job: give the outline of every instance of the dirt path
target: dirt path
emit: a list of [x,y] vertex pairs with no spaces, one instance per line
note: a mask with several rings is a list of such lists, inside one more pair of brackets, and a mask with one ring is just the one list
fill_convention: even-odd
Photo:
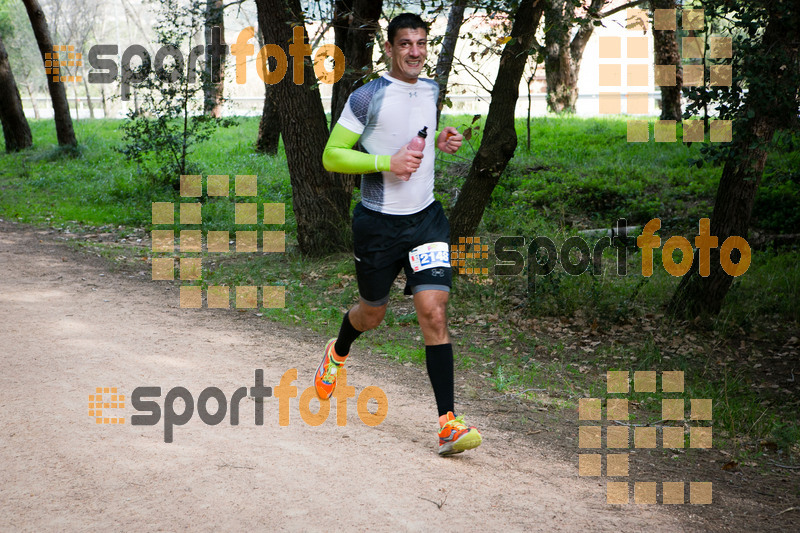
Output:
[[301,421],[297,398],[292,399],[289,427],[279,427],[277,398],[266,399],[264,426],[253,424],[255,402],[248,398],[241,401],[240,425],[205,426],[196,413],[187,425],[175,428],[174,443],[163,442],[163,420],[156,426],[130,426],[131,405],[124,410],[126,425],[97,425],[87,412],[88,396],[98,386],[115,386],[128,397],[136,386],[162,386],[161,406],[168,389],[183,385],[196,397],[204,387],[218,386],[229,399],[235,388],[253,385],[255,369],[264,369],[265,385],[276,386],[285,370],[297,367],[299,393],[308,386],[319,358],[320,340],[272,326],[249,313],[179,309],[177,289],[112,274],[44,234],[6,227],[0,235],[0,351],[1,355],[0,526],[3,530],[230,530],[429,530],[459,523],[476,530],[591,531],[680,531],[685,527],[664,507],[607,506],[601,481],[578,478],[576,464],[557,461],[511,433],[500,430],[490,417],[472,416],[470,420],[484,431],[485,443],[480,449],[445,460],[435,454],[433,401],[422,370],[391,365],[356,350],[349,366],[349,383],[359,392],[370,384],[383,388],[389,400],[389,414],[382,425],[369,428],[358,419],[355,399],[350,399],[346,427],[336,426],[334,410],[325,424],[314,428]]

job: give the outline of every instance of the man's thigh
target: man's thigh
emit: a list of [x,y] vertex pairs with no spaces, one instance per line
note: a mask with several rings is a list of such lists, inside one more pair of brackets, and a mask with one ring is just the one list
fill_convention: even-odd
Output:
[[372,214],[359,203],[353,213],[353,236],[355,265],[360,297],[368,305],[378,307],[388,302],[390,290],[394,281],[402,268],[406,253],[398,239],[398,229],[394,220]]
[[408,281],[407,294],[415,294],[427,290],[435,290],[449,292],[452,282],[452,271],[450,263],[450,246],[449,223],[439,202],[435,202],[416,230],[412,245],[414,250],[419,250],[412,262],[411,255],[404,257],[404,266]]
[[361,302],[372,307],[379,307],[384,305],[388,302],[391,288],[395,279],[402,268],[402,263],[398,262],[382,267],[377,267],[372,264],[367,263],[368,258],[357,258],[355,262],[356,270],[356,275]]

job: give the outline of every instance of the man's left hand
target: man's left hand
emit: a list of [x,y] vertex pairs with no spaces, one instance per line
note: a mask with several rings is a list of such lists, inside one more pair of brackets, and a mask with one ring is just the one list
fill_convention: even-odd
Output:
[[437,145],[438,149],[446,153],[451,154],[455,153],[459,149],[462,144],[463,136],[453,127],[446,127],[440,133],[437,140]]

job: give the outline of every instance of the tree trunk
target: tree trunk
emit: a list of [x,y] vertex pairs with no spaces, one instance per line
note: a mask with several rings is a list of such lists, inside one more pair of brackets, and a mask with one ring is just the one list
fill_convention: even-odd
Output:
[[19,92],[8,60],[8,56],[0,36],[0,117],[7,152],[18,151],[32,146],[32,133],[25,117]]
[[[281,129],[280,126],[280,117],[277,106],[276,97],[276,93],[272,90],[272,86],[265,83],[265,90],[264,103],[261,116],[255,150],[270,155],[274,155],[278,152]],[[259,44],[259,48],[263,47],[265,43],[263,36],[264,34],[259,22],[259,28],[256,36]],[[268,15],[262,12],[262,4],[256,1],[257,17],[259,21]],[[268,60],[269,70],[273,71],[277,64],[275,58],[270,57]]]
[[[53,75],[46,75],[49,90],[52,102],[58,143],[62,146],[77,146],[77,142],[73,128],[64,84],[58,81],[53,81]],[[53,54],[53,45],[44,13],[37,0],[22,0],[26,8],[43,61],[45,61],[46,54]]]
[[385,51],[385,41],[383,38],[382,32],[380,28],[378,28],[375,33],[375,38],[376,44],[380,52],[380,59],[379,61],[381,64],[388,65],[390,61]]
[[[749,71],[761,71],[759,86],[750,86],[741,119],[733,121],[742,125],[741,129],[735,129],[730,153],[722,172],[711,220],[710,233],[718,238],[718,247],[730,236],[747,237],[754,200],[767,158],[766,149],[776,130],[787,125],[797,115],[797,104],[795,99],[784,99],[788,104],[781,105],[778,95],[797,94],[796,75],[787,65],[798,66],[798,46],[796,40],[787,36],[796,35],[795,29],[800,22],[798,11],[795,7],[792,16],[777,16],[771,12],[760,48],[765,53],[746,56],[745,61],[756,62],[756,66],[750,65]],[[707,278],[699,275],[699,255],[695,253],[692,268],[682,279],[668,306],[668,312],[674,316],[691,317],[706,313],[716,314],[720,311],[723,301],[734,279],[721,268],[719,248],[711,249],[710,274]],[[763,84],[769,85],[769,91],[762,89]],[[731,257],[732,262],[737,262],[738,257]]]
[[[531,147],[531,119],[532,97],[531,91],[533,82],[535,78],[538,68],[538,64],[534,64],[533,70],[529,78],[526,79],[527,97],[527,105],[526,128],[527,137],[526,138],[526,147],[528,152],[530,153]],[[535,58],[533,63],[536,63]]]
[[138,102],[138,98],[137,94],[138,94],[137,88],[138,87],[134,86],[130,89],[133,95],[134,109],[134,116],[140,116],[142,113],[141,109]]
[[265,94],[261,120],[260,120],[256,145],[256,151],[270,155],[274,155],[278,153],[280,134],[281,130],[280,123],[280,117],[275,99],[275,93],[270,85],[265,84]]
[[456,45],[463,20],[466,3],[466,0],[456,0],[450,10],[445,35],[442,42],[441,51],[437,62],[435,78],[439,86],[439,94],[437,104],[437,123],[442,111],[447,93],[448,82],[449,76],[452,66]]
[[555,113],[574,112],[574,106],[577,99],[577,89],[576,80],[573,76],[574,70],[569,51],[572,12],[575,8],[570,0],[547,0],[544,11],[545,23],[545,69],[547,93],[546,98],[549,110]]
[[76,113],[75,120],[78,121],[80,120],[79,115],[79,100],[76,87],[74,83],[71,86],[73,93],[73,98],[75,111]]
[[543,11],[543,0],[521,0],[514,21],[511,33],[512,40],[505,45],[493,89],[482,141],[450,217],[451,227],[451,238],[454,242],[458,237],[474,235],[493,190],[517,147],[517,137],[514,123],[515,109],[519,93],[520,80],[528,57],[527,53],[534,41],[534,35]]
[[[349,249],[350,234],[349,227],[349,209],[351,197],[331,173],[326,171],[322,164],[322,155],[328,136],[327,122],[319,93],[311,59],[306,57],[303,72],[304,78],[301,86],[293,82],[293,60],[289,60],[289,68],[283,79],[272,87],[275,92],[293,194],[293,207],[297,224],[298,245],[302,253],[317,256]],[[299,0],[255,0],[261,5],[259,23],[264,34],[265,42],[278,44],[290,58],[289,45],[293,40],[293,25],[305,30],[302,11]]]
[[[343,76],[332,88],[331,111],[331,131],[343,110],[349,96],[354,90],[364,84],[364,80],[373,72],[373,55],[375,40],[375,33],[379,28],[378,20],[381,14],[383,1],[359,0],[337,0],[335,4],[334,23],[335,43],[343,52],[345,59],[345,70]],[[346,192],[351,196],[360,176],[353,174],[336,174],[334,178],[343,184]]]
[[[545,25],[545,68],[548,108],[555,113],[574,113],[578,95],[578,78],[584,50],[594,30],[594,26],[589,17],[578,23],[578,28],[574,37],[570,36],[575,23],[575,4],[570,0],[546,0],[544,9]],[[598,15],[600,8],[606,4],[606,0],[593,0],[587,9],[589,15]]]
[[[206,52],[205,78],[203,82],[204,100],[204,111],[206,115],[218,118],[222,115],[222,108],[224,85],[224,65],[225,53],[214,54]],[[206,9],[205,37],[207,48],[214,46],[225,47],[224,31],[224,7],[223,0],[207,0]],[[215,31],[218,31],[218,44],[213,44]]]
[[[729,160],[724,166],[718,189],[711,220],[710,234],[717,237],[719,246],[730,236],[747,236],[754,198],[763,172],[767,154],[763,148],[740,147],[745,151],[736,161]],[[695,252],[691,269],[681,280],[668,305],[668,313],[679,318],[689,318],[704,314],[717,314],[721,309],[723,301],[734,279],[721,268],[719,248],[712,248],[710,255],[710,275],[704,278],[699,275],[699,252]],[[752,121],[752,133],[760,139],[767,141],[774,135],[775,127],[765,117],[758,117]]]
[[90,118],[95,119],[94,109],[89,90],[89,87],[86,76],[83,76],[83,79],[86,96],[87,105],[90,113]]
[[34,113],[34,119],[40,119],[40,114],[38,106],[36,102],[36,98],[31,90],[29,83],[25,83],[26,92],[28,93]]
[[101,98],[102,102],[103,112],[104,118],[110,118],[110,111],[108,103],[108,99],[106,96],[104,86],[105,88],[105,84],[100,84]]
[[[681,93],[683,78],[683,73],[681,65],[681,59],[677,43],[677,32],[673,30],[654,30],[654,56],[656,65],[676,65],[676,84],[669,86],[660,86],[661,96],[661,120],[674,120],[680,122],[682,118]],[[651,0],[651,9],[678,9],[677,0]]]
[[[332,25],[334,32],[334,44],[344,53],[347,48],[347,39],[350,26],[350,21],[354,18],[353,9],[353,0],[334,0],[333,4],[334,10],[333,14]],[[338,119],[345,104],[347,97],[342,101],[340,94],[349,95],[351,91],[341,90],[339,87],[345,79],[343,75],[341,80],[332,87],[332,93],[330,107],[331,119],[330,124],[331,130]],[[345,58],[345,74],[350,66],[348,58]]]
[[[335,5],[337,11],[334,16],[336,45],[343,51],[345,59],[345,70],[343,76],[332,88],[331,112],[331,130],[337,121],[350,94],[364,83],[364,79],[370,75],[373,69],[373,54],[375,39],[375,34],[382,8],[383,0],[356,0],[348,1],[338,0]],[[346,32],[342,26],[347,21]],[[344,36],[344,42],[339,41]]]

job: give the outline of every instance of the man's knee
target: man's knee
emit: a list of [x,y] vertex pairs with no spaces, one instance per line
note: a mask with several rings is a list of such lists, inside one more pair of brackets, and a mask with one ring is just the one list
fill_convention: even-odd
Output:
[[375,329],[380,325],[384,318],[385,314],[385,308],[372,308],[369,312],[365,313],[365,317],[364,324],[367,330]]
[[445,303],[440,305],[426,306],[426,307],[418,310],[418,319],[422,325],[423,324],[432,329],[443,330],[446,328],[446,307]]
[[358,304],[357,319],[358,324],[353,322],[352,318],[353,313],[351,313],[351,321],[356,329],[361,331],[365,331],[377,328],[382,322],[386,312],[386,305],[375,307],[362,302]]

